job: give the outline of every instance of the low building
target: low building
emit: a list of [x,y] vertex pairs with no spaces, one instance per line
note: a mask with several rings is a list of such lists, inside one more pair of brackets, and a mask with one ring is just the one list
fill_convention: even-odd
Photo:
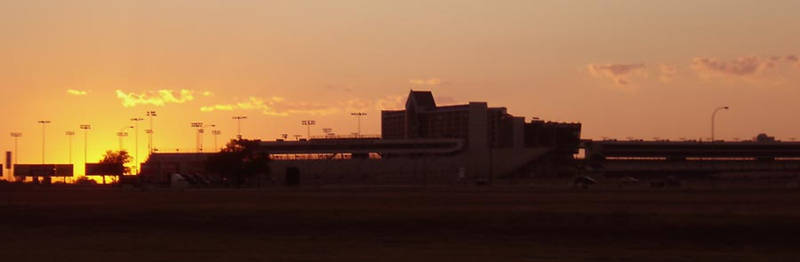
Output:
[[169,184],[173,175],[176,174],[186,175],[188,177],[193,176],[197,176],[199,180],[213,181],[217,178],[213,174],[209,174],[206,170],[206,160],[215,153],[203,153],[151,153],[147,161],[142,164],[140,175],[143,183],[158,184]]
[[800,142],[782,142],[762,134],[751,141],[739,141],[733,142],[717,141],[711,142],[689,141],[645,141],[641,140],[623,141],[611,140],[583,141],[582,145],[586,150],[587,166],[590,171],[601,173],[607,176],[702,176],[730,174],[754,175],[800,175]]

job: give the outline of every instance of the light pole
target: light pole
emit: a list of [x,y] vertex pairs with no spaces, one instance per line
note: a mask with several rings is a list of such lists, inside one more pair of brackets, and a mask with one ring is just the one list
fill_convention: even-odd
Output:
[[316,124],[315,121],[316,120],[302,120],[301,123],[301,125],[307,126],[307,138],[309,141],[311,140],[310,131],[311,126]]
[[128,136],[128,131],[127,133],[126,129],[131,128],[133,128],[133,126],[125,126],[121,128],[119,132],[117,132],[117,135],[119,139],[119,151],[123,151],[124,147],[123,138]]
[[[87,124],[83,124],[79,126],[84,132],[84,166],[85,166],[87,162],[88,142],[88,130],[92,129],[91,128],[91,125]],[[86,172],[84,169],[84,176]]]
[[[211,124],[205,125],[204,123],[203,127],[205,128],[209,127],[212,128],[212,134],[214,137],[214,150],[211,151],[217,150],[217,134],[215,134],[214,129],[216,126],[215,124]],[[203,132],[204,134],[204,129]]]
[[242,139],[241,130],[241,120],[243,119],[247,119],[247,116],[234,116],[233,119],[237,120],[237,139],[241,140]]
[[730,108],[727,106],[716,107],[715,109],[712,113],[711,118],[711,142],[714,142],[715,140],[715,117],[716,113],[720,110],[727,110]]
[[153,132],[154,134],[153,125],[153,117],[157,117],[156,111],[147,111],[146,114],[149,119],[150,124],[149,129],[145,131],[148,135],[148,152],[151,153],[153,152]]
[[192,122],[190,127],[197,128],[196,141],[196,148],[197,152],[201,152],[203,151],[202,146],[202,135],[204,131],[203,130],[203,123],[201,122]]
[[20,132],[11,132],[10,136],[11,135],[13,137],[14,141],[14,164],[16,164],[18,163],[17,158],[19,157],[18,154],[18,138],[22,136],[22,133]]
[[134,170],[135,168],[134,174],[138,174],[139,163],[138,146],[138,122],[143,120],[145,119],[138,117],[134,118],[129,119],[134,122],[135,130],[135,159],[135,163]]
[[219,146],[218,148],[217,139],[218,135],[222,134],[220,130],[212,130],[212,134],[214,135],[214,150],[220,150]]
[[357,133],[356,137],[360,137],[361,133],[361,118],[367,115],[367,113],[363,112],[355,112],[350,114],[352,115],[350,116],[355,116],[357,119],[358,125],[357,129]]
[[[19,158],[18,153],[18,138],[22,136],[22,133],[20,132],[12,132],[9,134],[13,137],[14,141],[14,154],[13,158],[14,160],[14,164],[18,164],[17,159]],[[11,165],[11,163],[7,163],[10,165]],[[12,179],[13,177],[13,172],[12,174]]]
[[72,164],[72,139],[75,134],[75,132],[73,131],[67,131],[66,130],[65,135],[68,136],[69,154],[69,163]]
[[45,164],[45,125],[51,123],[51,121],[47,120],[41,120],[37,122],[41,124],[42,124],[42,164]]

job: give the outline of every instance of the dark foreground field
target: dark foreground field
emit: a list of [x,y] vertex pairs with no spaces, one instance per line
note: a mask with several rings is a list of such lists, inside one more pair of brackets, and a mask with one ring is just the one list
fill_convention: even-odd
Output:
[[352,187],[249,190],[157,191],[144,192],[103,189],[69,189],[45,188],[4,191],[0,200],[0,250],[4,261],[796,261],[800,232],[800,191],[788,189],[722,188],[654,190],[649,188],[572,190],[567,188],[543,189],[524,187]]

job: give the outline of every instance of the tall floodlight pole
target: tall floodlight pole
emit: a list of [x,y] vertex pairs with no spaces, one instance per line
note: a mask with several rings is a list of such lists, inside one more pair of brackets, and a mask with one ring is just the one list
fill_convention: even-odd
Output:
[[10,134],[12,138],[13,136],[14,142],[14,164],[18,164],[17,159],[19,158],[18,153],[18,138],[22,136],[22,133],[20,132],[11,132]]
[[72,164],[72,139],[75,134],[75,132],[73,131],[67,131],[66,130],[65,135],[68,136],[69,153],[68,155],[69,163]]
[[[22,133],[20,132],[12,132],[9,134],[13,137],[14,141],[14,154],[13,158],[14,160],[14,164],[18,164],[17,159],[19,158],[18,153],[18,138],[22,136]],[[11,163],[7,163],[10,165],[11,165]]]
[[152,153],[153,151],[153,132],[154,134],[153,125],[153,118],[157,116],[156,111],[147,111],[146,115],[148,116],[150,124],[149,129],[145,131],[148,135],[148,153]]
[[214,150],[220,150],[219,146],[218,148],[217,139],[218,135],[222,134],[220,130],[212,130],[212,134],[214,135]]
[[241,120],[243,119],[247,119],[247,116],[234,116],[233,119],[237,120],[237,139],[241,140],[242,139],[241,130]]
[[84,166],[85,166],[87,162],[88,144],[88,130],[92,129],[91,128],[91,125],[87,124],[83,124],[79,126],[84,132]]
[[135,140],[135,161],[134,170],[135,168],[134,174],[138,174],[139,164],[140,159],[138,153],[138,122],[143,120],[145,119],[141,118],[135,117],[137,118],[131,118],[130,120],[134,122]]
[[123,151],[124,150],[124,146],[123,139],[128,136],[128,132],[126,130],[129,128],[133,128],[133,126],[125,126],[121,128],[119,132],[117,132],[117,135],[119,139],[119,151]]
[[37,122],[41,124],[42,124],[42,164],[46,163],[45,162],[45,125],[51,123],[51,121],[47,120],[41,120]]
[[309,141],[311,140],[310,131],[311,126],[316,124],[315,121],[316,120],[302,120],[300,125],[307,126],[307,138]]
[[352,115],[350,116],[355,116],[357,119],[358,124],[357,129],[357,133],[356,137],[360,137],[361,135],[361,118],[367,115],[367,113],[363,112],[355,112],[350,114]]
[[203,151],[202,146],[202,139],[203,127],[203,123],[201,122],[192,122],[190,127],[197,128],[196,141],[196,148],[197,152],[201,152]]
[[714,142],[715,136],[715,116],[718,111],[723,110],[727,110],[730,108],[727,106],[720,106],[722,107],[718,107],[712,112],[711,119],[711,142]]

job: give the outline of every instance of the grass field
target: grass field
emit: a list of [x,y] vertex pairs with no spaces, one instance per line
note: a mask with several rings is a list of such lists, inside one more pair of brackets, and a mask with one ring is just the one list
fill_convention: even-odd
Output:
[[5,261],[795,261],[800,235],[800,191],[786,188],[714,187],[657,190],[644,187],[577,190],[563,187],[496,186],[492,187],[453,186],[449,187],[370,187],[270,188],[262,190],[233,190],[137,191],[113,189],[43,188],[3,189],[0,210],[0,250]]

